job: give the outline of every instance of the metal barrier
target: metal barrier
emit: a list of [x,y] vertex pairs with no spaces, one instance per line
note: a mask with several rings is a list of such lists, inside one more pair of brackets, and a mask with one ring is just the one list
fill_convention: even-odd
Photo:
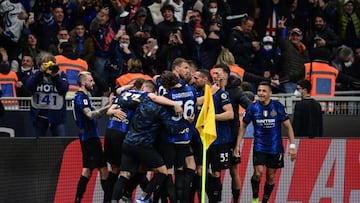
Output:
[[[360,91],[347,91],[345,92],[337,92],[336,95],[340,95],[342,96],[328,97],[313,97],[322,104],[322,109],[325,115],[360,115],[360,96],[352,96],[355,95],[360,95]],[[29,111],[31,106],[31,97],[4,97],[0,99],[4,102],[3,103],[6,110],[25,111]],[[300,98],[296,97],[292,94],[274,94],[271,99],[279,100],[286,108],[287,114],[292,114],[294,109],[294,104],[298,101],[300,101]],[[92,97],[93,104],[95,108],[99,108],[106,105],[108,101],[108,97]],[[72,98],[66,98],[66,106],[67,110],[72,110]]]

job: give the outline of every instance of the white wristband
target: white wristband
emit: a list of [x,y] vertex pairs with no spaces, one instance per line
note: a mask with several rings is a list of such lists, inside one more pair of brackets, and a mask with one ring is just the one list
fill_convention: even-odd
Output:
[[290,144],[289,147],[291,149],[296,149],[296,145],[294,144]]

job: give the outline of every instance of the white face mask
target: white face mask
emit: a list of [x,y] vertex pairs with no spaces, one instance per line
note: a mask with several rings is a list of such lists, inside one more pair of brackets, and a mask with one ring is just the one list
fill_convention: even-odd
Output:
[[129,44],[125,43],[120,43],[120,47],[123,48],[128,48]]
[[60,39],[58,40],[60,45],[62,43],[64,42],[68,42],[68,40],[66,39]]
[[201,37],[196,37],[195,40],[197,44],[202,44],[203,42],[203,38]]
[[301,97],[302,95],[300,91],[296,90],[295,89],[294,95],[297,97]]
[[266,51],[270,51],[272,49],[272,45],[265,45],[263,46]]
[[212,15],[216,14],[217,10],[217,8],[210,8],[209,11]]
[[350,61],[346,62],[344,62],[344,66],[346,67],[350,67],[352,64],[352,62]]

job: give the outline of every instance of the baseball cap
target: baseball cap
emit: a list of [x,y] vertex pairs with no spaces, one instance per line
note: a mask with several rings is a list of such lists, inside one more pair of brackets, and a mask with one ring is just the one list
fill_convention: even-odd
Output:
[[262,41],[264,42],[262,43],[273,43],[273,37],[269,36],[265,36]]
[[343,5],[346,5],[348,3],[354,3],[354,1],[352,0],[344,0]]
[[294,28],[290,30],[289,34],[296,34],[300,36],[301,34],[302,36],[302,31],[298,28]]

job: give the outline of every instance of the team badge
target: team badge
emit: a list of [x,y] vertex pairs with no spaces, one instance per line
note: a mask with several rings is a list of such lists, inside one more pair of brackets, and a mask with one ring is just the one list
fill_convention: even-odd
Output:
[[271,116],[273,117],[277,116],[277,112],[274,110],[273,109],[270,113]]
[[268,111],[266,110],[263,111],[263,116],[266,117],[268,116]]
[[224,93],[222,93],[221,96],[222,99],[227,99],[227,95]]
[[83,101],[84,105],[88,105],[88,102],[85,98]]

